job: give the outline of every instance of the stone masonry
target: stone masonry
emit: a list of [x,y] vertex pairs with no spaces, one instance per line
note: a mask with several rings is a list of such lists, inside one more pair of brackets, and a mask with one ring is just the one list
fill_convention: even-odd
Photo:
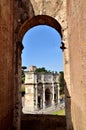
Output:
[[20,130],[21,116],[21,97],[20,93],[21,81],[21,55],[23,47],[22,44],[22,40],[26,32],[31,28],[37,25],[44,25],[42,24],[48,25],[54,28],[60,33],[62,40],[62,47],[64,63],[65,88],[66,100],[66,118],[67,130],[86,130],[86,112],[85,114],[86,108],[86,53],[86,35],[85,37],[86,29],[86,9],[85,4],[86,6],[86,1],[84,0],[70,0],[72,1],[66,0],[20,0],[22,1],[16,0],[0,0],[0,107],[0,130]]
[[33,71],[31,68],[31,71],[25,71],[25,82],[24,87],[25,85],[25,102],[23,108],[23,112],[25,113],[29,113],[33,112],[31,113],[41,110],[45,110],[45,109],[50,107],[54,107],[59,103],[60,97],[59,93],[59,89],[58,74],[49,73],[45,72],[35,72],[33,68]]

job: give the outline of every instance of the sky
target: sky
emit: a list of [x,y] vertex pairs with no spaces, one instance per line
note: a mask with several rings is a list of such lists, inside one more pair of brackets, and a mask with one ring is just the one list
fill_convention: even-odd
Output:
[[24,36],[22,41],[24,48],[22,54],[22,66],[26,66],[27,68],[27,69],[32,65],[38,67],[38,68],[45,67],[45,69],[52,71],[58,71],[56,72],[63,71],[63,61],[62,50],[60,48],[61,42],[61,38],[58,32],[53,28],[49,26],[45,25],[39,25],[37,26],[36,26],[27,31]]

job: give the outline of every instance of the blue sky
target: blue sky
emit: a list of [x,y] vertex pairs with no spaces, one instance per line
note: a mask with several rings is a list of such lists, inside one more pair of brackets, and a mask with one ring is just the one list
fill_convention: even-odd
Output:
[[47,70],[56,71],[58,72],[63,70],[63,65],[62,50],[60,48],[61,42],[61,38],[59,34],[54,28],[44,25],[38,25],[40,26],[36,26],[32,28],[28,31],[26,33],[23,38],[22,42],[24,46],[24,48],[22,54],[22,66],[26,66],[28,70],[29,66],[33,65],[41,68],[41,67],[45,67]]

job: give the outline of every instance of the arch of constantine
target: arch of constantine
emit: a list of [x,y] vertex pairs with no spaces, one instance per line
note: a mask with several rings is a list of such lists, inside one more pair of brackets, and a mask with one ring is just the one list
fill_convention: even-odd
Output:
[[[26,32],[31,28],[37,25],[48,25],[52,27],[58,31],[62,39],[62,43],[61,46],[63,54],[64,66],[65,91],[66,111],[66,126],[67,130],[86,130],[86,112],[85,114],[86,108],[86,35],[85,37],[86,31],[86,1],[84,0],[0,0],[0,107],[0,130],[20,130],[21,122],[21,96],[20,92],[21,84],[21,59],[22,49],[24,48],[22,44],[22,40]],[[46,92],[46,93],[50,92],[49,89]],[[38,100],[40,101],[40,97]]]
[[56,106],[58,103],[59,105],[60,98],[59,89],[58,74],[49,73],[43,72],[36,72],[32,70],[33,71],[27,70],[29,71],[25,71],[25,85],[24,83],[25,89],[25,102],[23,108],[23,112],[26,113],[32,113],[30,112],[36,113],[36,111],[42,110],[42,111],[49,107],[53,107],[52,108]]

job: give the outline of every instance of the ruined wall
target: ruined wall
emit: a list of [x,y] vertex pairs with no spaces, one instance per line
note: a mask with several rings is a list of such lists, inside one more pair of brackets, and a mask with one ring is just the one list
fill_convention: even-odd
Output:
[[[72,119],[74,130],[85,130],[86,128],[85,124],[86,120],[86,114],[85,116],[86,107],[86,101],[85,103],[86,95],[86,87],[85,89],[86,83],[86,70],[85,72],[86,66],[86,46],[85,27],[86,24],[85,19],[86,19],[85,12],[86,8],[85,7],[86,3],[85,0],[79,1],[81,0],[75,0],[77,1],[71,0],[72,1],[67,0],[67,19],[66,16],[66,0],[20,0],[22,1],[16,0],[0,0],[0,107],[0,129],[3,130],[13,130],[12,125],[14,125],[15,129],[19,129],[20,121],[20,117],[21,115],[20,110],[21,106],[20,101],[20,93],[19,93],[21,82],[20,76],[21,74],[20,69],[21,71],[21,53],[22,47],[21,42],[23,41],[19,41],[18,37],[18,33],[19,29],[22,25],[27,19],[31,19],[34,15],[47,15],[52,17],[57,20],[60,24],[62,28],[63,37],[62,41],[64,42],[66,48],[64,51],[64,67],[65,79],[65,83],[67,87],[67,101],[71,102],[71,103],[68,108],[68,103],[67,106],[67,111],[68,113],[67,118],[68,130],[71,129],[71,125],[70,118],[73,118]],[[67,33],[67,29],[68,31],[68,36]],[[67,23],[68,21],[68,25],[67,27]],[[11,122],[14,121],[14,123]],[[71,109],[71,114],[70,112]]]
[[[35,15],[47,15],[52,17],[56,19],[60,23],[62,27],[63,39],[62,39],[66,46],[67,47],[68,45],[66,44],[67,36],[66,32],[67,28],[66,17],[66,0],[37,0],[33,1],[25,0],[17,1],[19,0],[7,0],[9,1],[3,0],[4,1],[1,0],[0,3],[0,27],[1,34],[0,37],[0,57],[2,57],[2,59],[0,59],[0,74],[2,74],[0,80],[1,80],[0,85],[0,86],[4,86],[2,91],[2,87],[0,87],[1,90],[0,91],[2,96],[2,92],[4,96],[0,97],[0,106],[1,104],[2,108],[0,108],[0,118],[0,127],[2,127],[1,129],[5,129],[4,127],[6,127],[6,129],[11,129],[12,124],[15,130],[16,129],[20,129],[19,124],[20,126],[20,121],[21,111],[20,113],[21,105],[20,88],[21,84],[21,80],[20,78],[21,74],[20,70],[21,70],[21,56],[22,45],[18,38],[18,32],[23,23],[28,19],[30,19]],[[67,53],[65,53],[66,61],[68,61],[68,57]],[[67,65],[67,69],[68,71],[68,67]],[[69,71],[65,72],[68,73]],[[3,102],[4,99],[4,104]],[[3,124],[5,123],[6,125]],[[13,124],[12,122],[13,120]],[[11,121],[11,125],[10,123]]]
[[20,130],[35,130],[33,129],[38,130],[66,130],[66,120],[65,116],[61,116],[51,115],[46,115],[40,114],[42,115],[37,114],[39,115],[29,114],[30,115],[26,114],[24,115],[22,115],[22,129]]
[[69,54],[70,62],[70,70],[71,88],[71,106],[72,112],[71,110],[72,117],[72,121],[74,129],[75,130],[86,130],[86,124],[85,126],[86,118],[86,112],[85,114],[86,108],[86,35],[85,37],[86,31],[86,1],[84,0],[73,0],[69,1],[69,0],[67,2],[67,10],[68,28],[68,39],[70,55]]
[[14,84],[13,67],[13,25],[12,27],[13,23],[13,1],[11,0],[0,0],[0,130],[12,130],[12,125],[13,117],[12,119],[13,111],[13,94]]

